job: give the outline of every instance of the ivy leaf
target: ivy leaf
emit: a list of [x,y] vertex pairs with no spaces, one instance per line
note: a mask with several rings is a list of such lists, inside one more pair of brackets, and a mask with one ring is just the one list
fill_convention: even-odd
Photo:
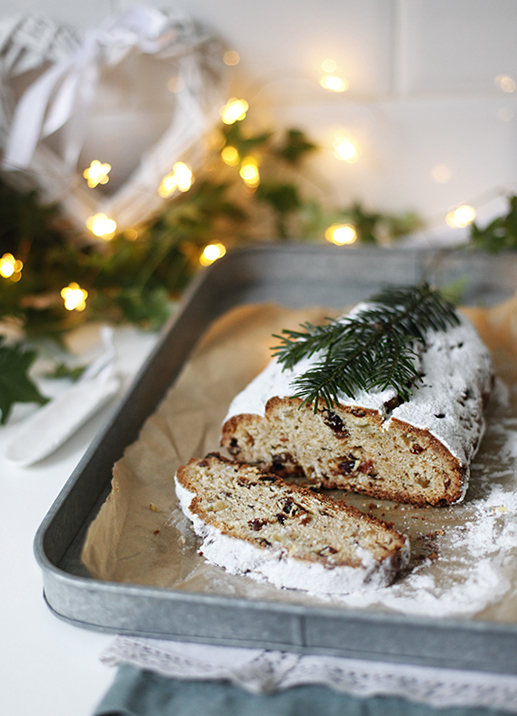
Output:
[[65,363],[59,362],[53,370],[46,373],[46,377],[50,379],[65,379],[63,378],[71,379],[74,383],[80,378],[88,366],[79,366],[71,367]]
[[316,150],[319,147],[308,140],[307,136],[301,131],[297,129],[291,129],[287,131],[285,139],[283,143],[273,149],[274,153],[286,161],[290,164],[295,166],[299,164],[306,154]]
[[169,294],[166,289],[162,287],[152,289],[148,289],[128,288],[121,290],[117,297],[117,302],[120,306],[126,318],[132,322],[150,330],[156,330],[161,327],[171,314],[173,307]]
[[36,350],[27,350],[19,343],[8,346],[4,345],[4,339],[0,337],[0,399],[1,423],[5,425],[13,404],[20,402],[36,402],[42,405],[48,402],[48,398],[44,397],[39,391],[37,387],[28,375],[28,371],[37,356]]
[[269,131],[253,135],[244,136],[242,129],[242,122],[235,122],[235,123],[224,128],[225,140],[225,146],[232,146],[236,148],[242,156],[249,152],[264,146],[273,134]]
[[508,197],[509,205],[508,213],[504,216],[497,217],[482,229],[473,221],[470,231],[470,238],[474,247],[480,249],[485,250],[491,253],[498,253],[504,250],[515,250],[517,247],[517,196],[512,196]]
[[267,204],[272,208],[276,215],[277,229],[278,233],[281,238],[287,238],[287,233],[286,220],[288,214],[301,208],[302,204],[297,187],[293,184],[282,184],[270,182],[262,182],[257,189],[257,199],[262,202]]

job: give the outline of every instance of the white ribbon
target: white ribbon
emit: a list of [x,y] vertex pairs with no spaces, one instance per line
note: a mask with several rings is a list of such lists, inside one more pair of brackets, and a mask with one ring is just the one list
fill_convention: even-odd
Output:
[[168,17],[155,9],[143,6],[136,6],[119,16],[108,21],[98,29],[89,31],[76,51],[44,72],[23,94],[17,105],[7,142],[2,165],[5,170],[25,169],[29,166],[39,141],[53,133],[68,123],[63,139],[63,156],[66,169],[71,173],[75,170],[81,149],[84,142],[87,116],[95,96],[102,66],[114,66],[120,62],[133,50],[163,58],[177,56],[183,49],[177,46],[178,33]]

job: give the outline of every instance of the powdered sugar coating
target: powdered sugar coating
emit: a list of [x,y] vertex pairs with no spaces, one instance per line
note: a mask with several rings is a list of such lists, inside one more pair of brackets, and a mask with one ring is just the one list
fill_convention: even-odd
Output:
[[205,558],[211,563],[222,567],[233,574],[246,575],[260,581],[266,581],[279,588],[296,589],[315,595],[331,595],[338,596],[387,586],[392,580],[396,568],[409,562],[409,539],[400,555],[400,561],[389,559],[379,562],[366,550],[359,547],[357,553],[362,563],[362,568],[338,565],[331,568],[320,563],[307,562],[289,556],[286,549],[260,549],[244,539],[232,537],[222,533],[212,525],[203,522],[199,516],[190,510],[190,505],[195,494],[183,487],[175,477],[176,493],[183,513],[191,520],[195,533],[203,539],[202,552]]
[[[422,376],[422,383],[414,386],[412,398],[387,414],[386,406],[397,394],[395,389],[368,393],[360,390],[352,399],[340,393],[339,400],[343,405],[374,409],[384,420],[384,427],[388,430],[391,419],[397,419],[417,428],[427,430],[445,446],[461,465],[467,467],[478,446],[484,430],[483,407],[484,400],[490,391],[493,373],[490,355],[468,318],[459,313],[460,324],[445,331],[428,331],[426,349],[420,349],[417,367]],[[284,370],[275,358],[268,365],[232,402],[225,420],[240,414],[255,414],[264,416],[266,403],[271,398],[277,396],[281,398],[292,396],[295,391],[294,381],[316,363],[322,355],[317,353],[310,358],[304,358],[291,369]],[[343,320],[364,310],[368,304],[360,304]]]

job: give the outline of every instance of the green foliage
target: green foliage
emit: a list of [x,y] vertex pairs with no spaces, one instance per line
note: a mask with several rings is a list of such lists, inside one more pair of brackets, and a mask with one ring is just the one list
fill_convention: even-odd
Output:
[[472,246],[478,249],[486,250],[491,253],[498,253],[503,250],[513,249],[517,249],[517,196],[513,195],[508,198],[509,206],[507,214],[496,218],[482,230],[474,221],[471,226],[470,235]]
[[407,213],[398,216],[367,211],[360,203],[355,202],[350,209],[343,210],[341,214],[342,219],[355,227],[359,243],[367,244],[377,244],[388,243],[412,232],[422,227],[422,222],[414,213]]
[[82,376],[87,367],[88,366],[80,366],[70,367],[67,363],[59,362],[52,371],[50,371],[44,376],[50,379],[69,379],[75,382]]
[[277,146],[273,148],[273,153],[277,156],[286,161],[291,165],[298,166],[308,153],[316,151],[318,147],[308,139],[304,133],[297,129],[291,129],[286,132],[286,136]]
[[165,287],[159,287],[152,289],[141,289],[135,288],[126,288],[118,292],[116,301],[122,312],[130,322],[141,326],[151,330],[155,330],[159,329],[171,314],[172,306],[169,294]]
[[282,342],[272,350],[285,369],[293,368],[301,359],[322,352],[313,366],[293,382],[296,388],[295,396],[303,399],[303,404],[313,404],[316,412],[320,398],[330,408],[339,402],[340,392],[352,398],[358,390],[368,391],[395,388],[401,400],[407,400],[411,394],[411,387],[421,379],[415,364],[415,342],[425,347],[427,330],[442,331],[460,322],[453,306],[427,284],[417,286],[387,289],[369,300],[369,306],[358,314],[344,321],[330,319],[328,324],[314,326],[309,323],[302,325],[303,331],[285,330],[277,337]]
[[275,214],[277,231],[279,238],[286,239],[288,235],[286,222],[289,215],[301,208],[302,204],[297,187],[290,184],[283,184],[271,182],[262,182],[259,186],[256,193],[258,201],[268,204]]
[[[228,168],[217,151],[208,163],[206,171],[200,172],[190,190],[173,196],[159,215],[135,232],[121,233],[108,242],[96,239],[85,231],[81,232],[66,223],[56,207],[40,206],[34,192],[24,194],[0,182],[0,255],[10,253],[23,262],[22,278],[17,282],[0,277],[0,319],[17,319],[28,337],[52,336],[58,340],[67,331],[88,320],[128,321],[145,328],[157,328],[167,319],[178,297],[200,267],[198,258],[207,244],[218,240],[228,248],[254,240],[262,234],[264,238],[321,240],[328,226],[337,221],[348,221],[356,226],[359,243],[381,243],[387,230],[392,238],[413,230],[415,222],[405,217],[392,217],[367,211],[356,202],[350,209],[328,212],[313,198],[303,196],[300,178],[303,161],[318,149],[299,128],[279,132],[250,130],[245,120],[220,127],[220,145],[236,147],[240,157],[253,156],[259,166],[261,181],[255,190],[246,187],[239,174],[240,165]],[[89,293],[83,313],[65,310],[59,291],[73,281]]]
[[352,224],[357,232],[357,243],[363,244],[390,245],[400,238],[422,228],[423,224],[416,214],[410,212],[398,215],[383,214],[366,210],[361,203],[356,202],[349,208],[327,211],[318,202],[310,201],[302,204],[303,226],[302,232],[304,238],[322,238],[327,228],[334,224]]
[[24,348],[21,344],[5,345],[4,340],[0,337],[0,401],[1,423],[5,425],[14,403],[27,402],[35,402],[41,405],[49,401],[40,392],[28,374],[29,370],[37,355],[37,351]]
[[222,130],[225,138],[225,142],[224,146],[231,146],[238,150],[240,156],[247,156],[250,152],[262,147],[268,143],[272,136],[272,132],[264,132],[256,134],[247,134],[242,131],[244,124],[241,120],[241,122],[236,122],[230,125],[225,125]]

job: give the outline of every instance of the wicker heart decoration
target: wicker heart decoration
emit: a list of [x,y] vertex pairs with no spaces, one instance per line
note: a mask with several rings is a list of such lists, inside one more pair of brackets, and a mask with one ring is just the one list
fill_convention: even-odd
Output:
[[[203,159],[202,138],[215,122],[224,99],[225,78],[222,43],[177,11],[163,12],[147,7],[137,6],[78,38],[76,34],[47,20],[31,17],[3,23],[0,27],[0,77],[2,93],[2,114],[0,118],[0,140],[3,146],[2,172],[6,180],[20,187],[37,189],[43,202],[60,202],[63,212],[82,229],[88,217],[100,212],[115,220],[120,230],[137,225],[159,211],[164,200],[158,193],[160,183],[179,159],[195,165]],[[94,159],[112,165],[107,185],[88,188],[82,173]]]

